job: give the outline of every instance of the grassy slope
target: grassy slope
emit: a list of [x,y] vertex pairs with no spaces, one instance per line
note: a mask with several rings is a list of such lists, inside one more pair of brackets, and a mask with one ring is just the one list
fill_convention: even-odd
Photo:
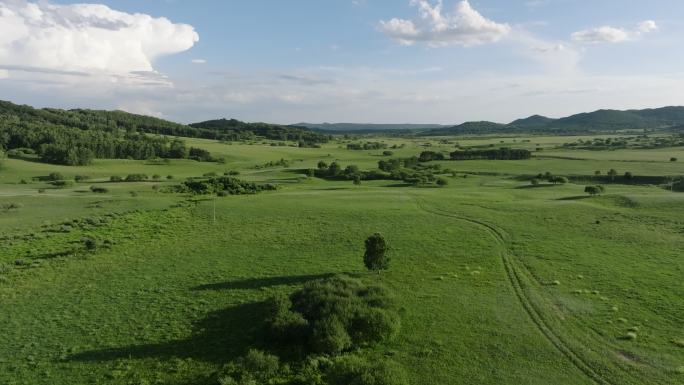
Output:
[[[375,231],[384,232],[393,247],[393,269],[379,278],[395,289],[404,311],[402,336],[389,346],[379,348],[377,354],[391,353],[408,368],[413,383],[467,384],[590,384],[592,375],[614,384],[667,384],[684,382],[675,369],[684,364],[684,350],[671,342],[681,338],[682,261],[677,252],[682,246],[680,212],[684,197],[654,188],[609,186],[608,196],[581,200],[582,186],[520,188],[520,183],[496,177],[454,178],[447,189],[390,188],[386,182],[372,182],[353,189],[350,182],[299,181],[296,173],[280,169],[255,170],[253,166],[273,159],[304,159],[292,167],[311,167],[320,159],[335,159],[367,166],[376,163],[378,151],[348,151],[331,144],[322,150],[204,143],[210,150],[233,156],[226,165],[174,162],[168,166],[151,166],[138,162],[99,161],[94,166],[66,169],[62,172],[100,177],[137,172],[183,177],[239,167],[248,179],[290,181],[282,191],[250,197],[232,197],[216,200],[217,222],[212,223],[212,202],[160,211],[130,212],[131,208],[152,209],[170,206],[180,198],[151,192],[149,184],[102,184],[113,189],[106,197],[77,192],[87,184],[38,196],[33,191],[43,184],[11,185],[27,174],[44,175],[56,167],[11,160],[4,165],[0,202],[21,200],[26,206],[18,212],[0,213],[0,227],[25,236],[2,241],[0,264],[20,258],[41,263],[34,268],[14,267],[0,284],[0,384],[131,383],[207,384],[206,374],[260,341],[261,300],[278,291],[290,291],[303,281],[335,272],[361,273],[362,238]],[[40,232],[37,226],[47,220],[54,224],[67,218],[102,217],[106,212],[129,212],[110,217],[102,227],[75,228],[69,233]],[[526,162],[496,162],[497,171],[536,173],[539,159]],[[113,240],[115,245],[92,254],[81,251],[82,236]],[[552,161],[549,171],[559,173],[578,161]],[[469,169],[492,168],[493,162],[457,162]],[[633,325],[639,328],[635,342],[620,339]],[[411,143],[397,155],[414,155],[421,148]],[[482,222],[504,235],[501,243]],[[147,191],[133,198],[128,190]],[[512,281],[505,264],[519,277]],[[611,168],[610,162],[599,162],[601,169]]]

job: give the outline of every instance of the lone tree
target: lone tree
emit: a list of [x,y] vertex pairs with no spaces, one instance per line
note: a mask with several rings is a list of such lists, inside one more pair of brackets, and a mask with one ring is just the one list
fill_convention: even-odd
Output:
[[614,181],[615,178],[618,174],[617,170],[613,169],[610,169],[607,174],[611,179],[611,181]]
[[382,270],[388,270],[390,258],[386,255],[389,248],[383,236],[379,233],[375,233],[365,240],[365,245],[364,264],[368,270],[380,272]]

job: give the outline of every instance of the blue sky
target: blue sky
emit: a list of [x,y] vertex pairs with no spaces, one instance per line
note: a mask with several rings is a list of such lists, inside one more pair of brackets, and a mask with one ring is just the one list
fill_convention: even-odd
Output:
[[417,0],[243,1],[221,0],[110,0],[84,5],[62,0],[36,3],[23,0],[0,0],[0,98],[38,106],[120,109],[186,122],[222,117],[283,123],[308,122],[458,123],[468,120],[507,121],[537,113],[556,117],[601,108],[639,108],[684,104],[684,2],[672,0],[646,2],[627,0],[485,0],[457,1]]

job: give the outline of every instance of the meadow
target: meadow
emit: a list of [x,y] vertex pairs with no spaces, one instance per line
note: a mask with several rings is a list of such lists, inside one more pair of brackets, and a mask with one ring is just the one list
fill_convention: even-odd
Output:
[[[518,137],[428,138],[371,138],[386,143],[393,155],[383,155],[383,150],[347,150],[348,139],[338,139],[314,149],[274,145],[273,141],[225,143],[187,138],[188,144],[224,158],[225,163],[173,160],[163,164],[139,160],[96,160],[90,166],[58,166],[17,159],[0,159],[0,204],[18,204],[0,212],[0,384],[216,384],[216,371],[254,346],[269,349],[269,340],[264,335],[264,301],[278,293],[291,293],[306,282],[341,273],[381,282],[395,292],[403,325],[396,339],[361,352],[371,360],[387,357],[403,365],[411,384],[563,384],[659,385],[684,384],[684,258],[683,194],[655,185],[609,183],[601,196],[588,196],[580,183],[530,185],[529,178],[541,173],[582,177],[614,169],[639,176],[664,177],[684,175],[684,147],[603,151],[573,150],[562,145],[579,137]],[[384,158],[417,156],[423,150],[450,152],[457,146],[506,146],[534,150],[532,160],[434,161],[449,170],[446,187],[418,187],[388,179],[361,182],[326,180],[305,175],[322,160],[371,170]],[[249,181],[278,184],[279,189],[254,195],[215,197],[161,192],[189,177],[232,172]],[[380,274],[366,272],[363,265],[364,239],[375,232],[383,233],[391,248],[391,267]],[[68,179],[85,174],[89,179],[60,189],[35,179],[57,171]],[[110,183],[110,177],[136,173],[160,176],[156,181]],[[84,239],[92,239],[99,247],[84,248]],[[107,192],[93,193],[89,186],[102,186]]]

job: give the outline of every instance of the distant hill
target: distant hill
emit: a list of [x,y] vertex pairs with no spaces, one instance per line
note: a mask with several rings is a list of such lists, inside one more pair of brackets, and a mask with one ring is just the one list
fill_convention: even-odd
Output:
[[436,124],[382,124],[360,123],[322,123],[318,124],[312,123],[299,123],[294,126],[305,127],[320,131],[336,133],[380,133],[384,131],[406,131],[425,130],[442,128],[447,126]]
[[466,134],[527,133],[574,134],[608,132],[631,129],[658,129],[671,128],[684,125],[684,107],[676,107],[672,106],[654,109],[634,110],[621,111],[604,109],[586,113],[582,113],[558,119],[554,119],[538,115],[516,120],[508,124],[502,124],[490,122],[469,122],[454,126],[424,131],[422,134],[436,136]]
[[554,119],[539,115],[534,115],[527,118],[519,119],[509,123],[510,126],[523,127],[542,127],[546,126],[555,121]]
[[456,126],[439,128],[440,129],[434,129],[427,131],[427,135],[433,135],[438,136],[442,135],[463,134],[479,134],[493,132],[501,132],[506,130],[508,126],[503,124],[485,121],[480,121],[478,122],[467,122]]

